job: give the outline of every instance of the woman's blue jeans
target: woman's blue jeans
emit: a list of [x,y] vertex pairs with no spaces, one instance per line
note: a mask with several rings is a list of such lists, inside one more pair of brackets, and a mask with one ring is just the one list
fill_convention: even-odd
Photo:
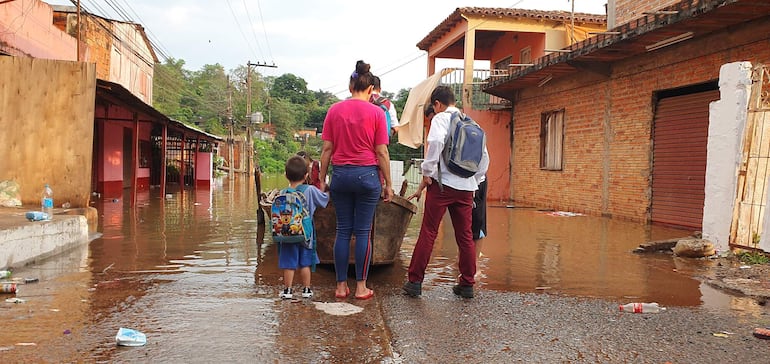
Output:
[[335,267],[337,282],[346,281],[349,262],[351,236],[355,236],[355,259],[356,277],[358,281],[367,279],[372,252],[371,233],[375,210],[378,203],[382,188],[379,176],[378,166],[360,166],[334,165],[330,185],[331,198],[336,211],[337,222],[336,237],[334,248]]

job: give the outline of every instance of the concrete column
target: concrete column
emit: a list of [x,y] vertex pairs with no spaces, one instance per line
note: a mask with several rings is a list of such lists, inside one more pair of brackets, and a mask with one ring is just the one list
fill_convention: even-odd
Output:
[[737,185],[737,171],[741,160],[743,137],[747,116],[747,109],[752,81],[752,64],[748,62],[735,62],[721,66],[719,78],[720,100],[711,103],[709,111],[709,122],[703,220],[703,238],[711,241],[719,252],[729,250],[729,239]]
[[472,98],[474,62],[475,52],[475,28],[468,27],[470,28],[465,32],[464,55],[464,66],[463,93],[462,97],[463,107],[467,112],[472,109],[472,104],[471,102]]

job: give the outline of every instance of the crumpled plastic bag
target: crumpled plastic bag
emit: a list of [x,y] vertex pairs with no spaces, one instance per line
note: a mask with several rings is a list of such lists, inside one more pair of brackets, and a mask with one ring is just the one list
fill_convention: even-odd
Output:
[[116,336],[116,341],[117,345],[122,346],[142,346],[146,344],[147,340],[145,334],[139,331],[133,329],[120,327],[118,332]]
[[9,207],[17,207],[22,205],[21,201],[21,197],[19,191],[19,186],[17,182],[9,180],[0,181],[0,206]]

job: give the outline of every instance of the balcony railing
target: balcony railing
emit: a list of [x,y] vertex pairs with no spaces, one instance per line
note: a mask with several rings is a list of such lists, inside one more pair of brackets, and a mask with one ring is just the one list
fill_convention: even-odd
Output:
[[[508,70],[481,70],[477,69],[473,70],[472,87],[471,109],[478,110],[495,110],[510,109],[511,105],[510,101],[483,92],[482,89],[487,83],[497,78],[508,76]],[[450,86],[454,91],[459,106],[463,107],[462,102],[464,75],[464,70],[461,68],[456,68],[440,80],[440,84]]]

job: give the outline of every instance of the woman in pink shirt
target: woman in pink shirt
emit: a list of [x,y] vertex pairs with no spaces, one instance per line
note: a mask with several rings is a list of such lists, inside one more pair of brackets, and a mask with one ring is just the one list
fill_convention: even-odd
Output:
[[[357,61],[356,70],[350,75],[349,88],[352,96],[331,106],[325,118],[322,134],[323,146],[321,156],[321,169],[320,174],[321,190],[326,190],[326,177],[329,166],[333,165],[331,181],[329,187],[337,218],[337,232],[334,249],[334,256],[337,281],[335,295],[338,299],[347,297],[350,291],[347,282],[347,277],[351,237],[356,236],[355,252],[356,288],[354,295],[358,299],[368,299],[374,296],[374,291],[368,288],[366,284],[372,252],[371,231],[375,209],[382,193],[385,201],[390,201],[393,195],[389,166],[390,162],[388,150],[388,133],[385,116],[381,109],[368,101],[372,93],[374,76],[370,71],[370,65],[362,61]],[[379,177],[380,171],[384,177],[385,184],[384,191]]]

